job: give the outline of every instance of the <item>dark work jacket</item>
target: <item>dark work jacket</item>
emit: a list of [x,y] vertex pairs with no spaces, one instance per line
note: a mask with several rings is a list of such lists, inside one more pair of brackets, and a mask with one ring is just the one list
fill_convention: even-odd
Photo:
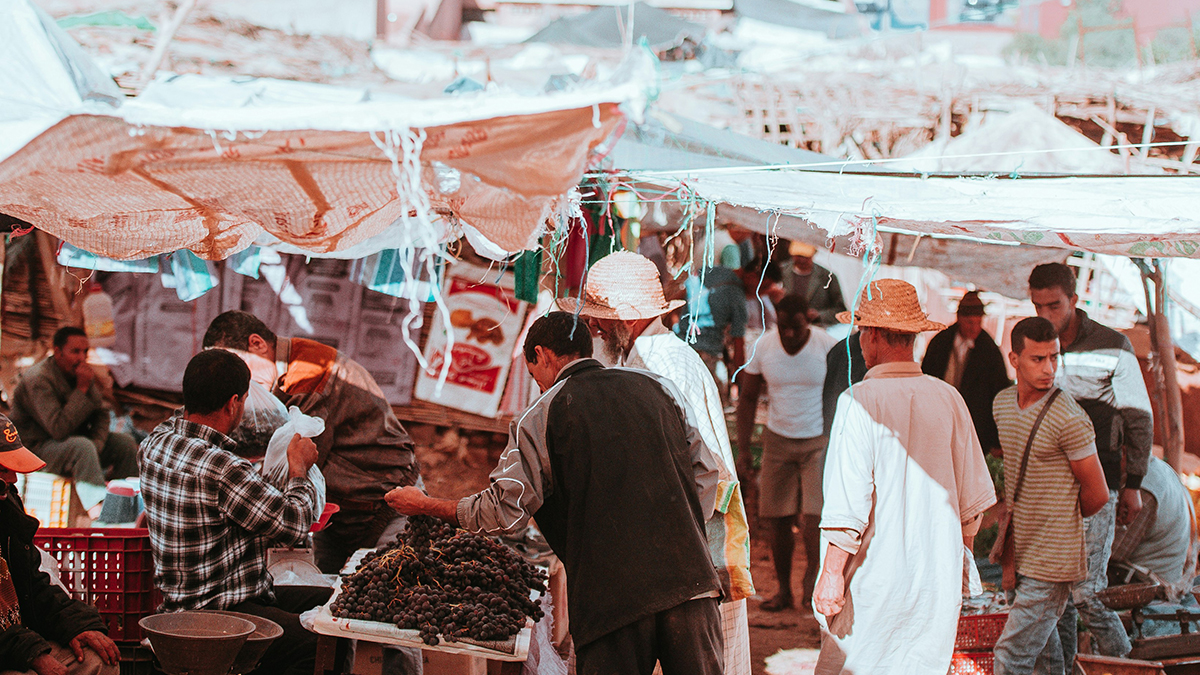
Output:
[[18,599],[22,623],[0,633],[0,670],[26,671],[31,669],[30,660],[50,651],[49,640],[64,645],[84,631],[92,630],[107,633],[107,628],[96,608],[71,598],[43,572],[38,570],[42,558],[32,542],[38,527],[38,521],[25,513],[23,505],[14,488],[9,486],[7,497],[0,501],[0,548],[9,568]]
[[[973,348],[968,351],[958,389],[968,408],[981,445],[985,452],[1000,447],[997,428],[993,415],[993,401],[997,393],[1011,385],[1000,350],[986,330],[981,330]],[[957,324],[953,324],[937,334],[931,339],[922,362],[922,372],[944,380],[958,330]]]
[[826,437],[830,434],[839,396],[845,390],[864,379],[867,370],[860,342],[860,332],[855,332],[832,347],[826,357],[826,374],[823,387],[823,432]]
[[1095,430],[1097,451],[1110,490],[1121,488],[1121,458],[1125,458],[1126,487],[1137,488],[1146,474],[1152,447],[1154,426],[1150,401],[1139,363],[1128,337],[1093,320],[1082,310],[1076,309],[1079,327],[1075,341],[1069,345],[1062,345],[1062,357],[1057,381],[1060,388],[1072,395],[1091,419]]
[[546,434],[553,488],[533,517],[566,569],[572,638],[579,647],[625,626],[720,588],[707,546],[704,523],[688,441],[686,415],[674,398],[651,378],[636,371],[605,368],[590,358],[568,367],[558,378],[566,381],[549,406]]

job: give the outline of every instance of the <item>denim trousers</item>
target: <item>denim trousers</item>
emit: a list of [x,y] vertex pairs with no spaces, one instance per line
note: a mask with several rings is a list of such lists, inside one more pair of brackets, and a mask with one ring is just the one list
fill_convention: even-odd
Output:
[[994,671],[996,675],[1064,675],[1065,663],[1057,626],[1071,596],[1073,582],[1047,582],[1019,575],[1015,591],[1010,594],[1011,608],[1002,633],[994,650]]
[[1121,621],[1115,612],[1105,606],[1095,595],[1107,587],[1107,569],[1114,537],[1117,496],[1117,492],[1111,490],[1109,500],[1099,513],[1084,519],[1088,577],[1073,586],[1071,600],[1063,614],[1058,627],[1065,663],[1073,664],[1077,648],[1077,626],[1079,618],[1095,639],[1098,652],[1104,656],[1124,657],[1131,651],[1132,645]]

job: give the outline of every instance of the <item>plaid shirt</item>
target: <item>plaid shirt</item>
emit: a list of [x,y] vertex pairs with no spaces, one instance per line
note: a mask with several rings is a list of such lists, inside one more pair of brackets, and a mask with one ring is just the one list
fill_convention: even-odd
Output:
[[219,432],[177,416],[159,425],[139,448],[138,458],[142,495],[144,499],[155,566],[155,585],[164,593],[163,612],[196,609],[226,609],[247,599],[273,600],[272,580],[265,568],[268,547],[302,544],[311,526],[316,493],[308,479],[290,478],[283,493],[265,481],[250,463],[232,453],[236,442]]

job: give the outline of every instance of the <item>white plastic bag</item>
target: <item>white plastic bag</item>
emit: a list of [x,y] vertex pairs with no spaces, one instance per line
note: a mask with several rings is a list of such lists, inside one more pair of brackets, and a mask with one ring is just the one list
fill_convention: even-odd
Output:
[[[292,406],[287,412],[289,420],[275,430],[267,447],[262,469],[262,473],[267,480],[281,489],[286,486],[289,467],[287,453],[288,447],[294,435],[298,433],[305,438],[314,438],[325,431],[324,419],[303,414],[298,407]],[[317,499],[313,514],[314,521],[321,516],[326,503],[325,482],[323,475],[319,468],[314,465],[309,468],[307,477],[316,489]]]
[[237,455],[253,459],[263,457],[275,432],[289,421],[289,415],[286,406],[266,388],[252,380],[249,384],[249,388],[242,421],[229,436],[238,443]]

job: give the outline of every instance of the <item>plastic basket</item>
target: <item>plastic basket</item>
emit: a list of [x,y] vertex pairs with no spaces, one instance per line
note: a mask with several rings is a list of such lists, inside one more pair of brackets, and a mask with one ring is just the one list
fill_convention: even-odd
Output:
[[965,616],[959,618],[954,650],[961,651],[991,650],[997,643],[1003,631],[1008,615],[1007,613],[996,613]]
[[993,675],[994,656],[992,651],[954,651],[949,675]]
[[73,598],[83,601],[96,607],[107,625],[109,637],[118,642],[138,642],[145,636],[137,623],[142,617],[152,614],[162,598],[153,586],[153,559],[147,530],[142,528],[123,528],[63,529],[45,528],[38,531],[34,539],[35,544],[45,550],[58,561],[61,581]]

